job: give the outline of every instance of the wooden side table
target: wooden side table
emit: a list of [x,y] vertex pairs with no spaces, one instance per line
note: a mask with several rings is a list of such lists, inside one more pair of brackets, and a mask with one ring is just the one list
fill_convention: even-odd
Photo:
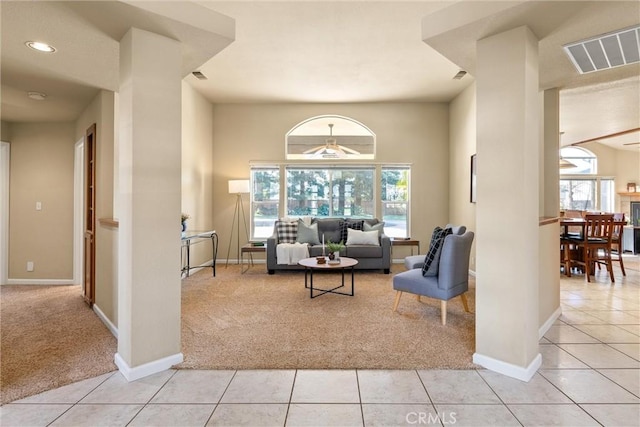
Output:
[[420,246],[420,242],[419,240],[411,239],[391,239],[391,243],[392,247],[395,246],[410,246],[411,248],[411,255],[414,255],[413,250],[414,247],[417,247],[417,254],[421,254]]
[[[254,266],[253,253],[266,253],[266,244],[258,246],[250,243],[241,246],[241,261],[240,259],[241,267],[241,274],[244,274],[250,268]],[[248,254],[247,267],[245,270],[244,266],[244,254],[246,253]]]

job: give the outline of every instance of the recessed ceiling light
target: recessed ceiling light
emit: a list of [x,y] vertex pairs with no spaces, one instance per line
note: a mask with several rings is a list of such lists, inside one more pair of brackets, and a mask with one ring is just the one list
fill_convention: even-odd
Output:
[[30,48],[41,52],[49,53],[53,53],[57,50],[52,46],[41,42],[28,41],[24,43]]
[[44,100],[47,96],[46,94],[39,92],[31,91],[29,92],[28,93],[28,97],[32,99],[40,101]]

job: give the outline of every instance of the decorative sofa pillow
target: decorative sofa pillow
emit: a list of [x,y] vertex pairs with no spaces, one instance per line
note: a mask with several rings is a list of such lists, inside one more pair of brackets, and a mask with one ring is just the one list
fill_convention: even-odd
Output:
[[278,243],[295,243],[296,241],[298,225],[298,221],[294,221],[276,220],[276,230],[278,241]]
[[318,224],[314,223],[309,225],[307,225],[303,219],[299,219],[297,226],[297,234],[296,241],[300,243],[307,243],[313,245],[320,245],[318,234]]
[[441,227],[437,226],[433,231],[431,240],[429,250],[425,258],[424,264],[422,268],[422,275],[426,277],[429,276],[438,276],[439,261],[442,248],[446,235],[452,234],[451,228],[442,229]]
[[346,219],[340,223],[341,241],[346,242],[348,239],[348,229],[360,230],[361,231],[363,230],[364,220],[360,220]]
[[368,245],[379,246],[379,234],[377,230],[366,231],[362,231],[348,228],[348,232],[347,245]]
[[379,236],[383,234],[384,232],[384,222],[380,222],[374,225],[372,225],[368,222],[364,222],[363,231],[371,231],[373,230],[378,231]]
[[340,218],[313,218],[312,223],[318,224],[318,235],[321,242],[324,238],[325,243],[330,241],[335,242],[340,242],[341,238],[341,224],[343,220]]

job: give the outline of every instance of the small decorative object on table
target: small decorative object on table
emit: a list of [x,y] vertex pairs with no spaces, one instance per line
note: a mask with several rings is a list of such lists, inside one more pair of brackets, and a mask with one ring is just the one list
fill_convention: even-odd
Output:
[[191,217],[187,214],[183,213],[181,215],[181,226],[182,232],[185,232],[187,227],[186,222],[186,220],[190,218]]
[[317,264],[325,264],[326,262],[326,258],[323,256],[317,256],[316,258]]
[[338,243],[334,243],[329,240],[326,246],[327,246],[328,254],[329,261],[327,262],[330,264],[338,264],[340,263],[339,256],[340,251],[344,248],[344,245],[342,241]]

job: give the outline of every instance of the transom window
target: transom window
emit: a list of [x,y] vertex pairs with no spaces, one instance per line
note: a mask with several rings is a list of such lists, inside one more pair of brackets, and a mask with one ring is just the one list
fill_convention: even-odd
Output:
[[346,160],[371,160],[375,158],[375,134],[367,127],[361,123],[351,118],[335,115],[325,115],[311,118],[300,123],[294,127],[286,134],[285,141],[286,160],[325,160],[329,159]]
[[560,174],[565,175],[570,175],[597,174],[597,157],[590,151],[579,147],[569,146],[560,149],[560,155],[561,163]]

